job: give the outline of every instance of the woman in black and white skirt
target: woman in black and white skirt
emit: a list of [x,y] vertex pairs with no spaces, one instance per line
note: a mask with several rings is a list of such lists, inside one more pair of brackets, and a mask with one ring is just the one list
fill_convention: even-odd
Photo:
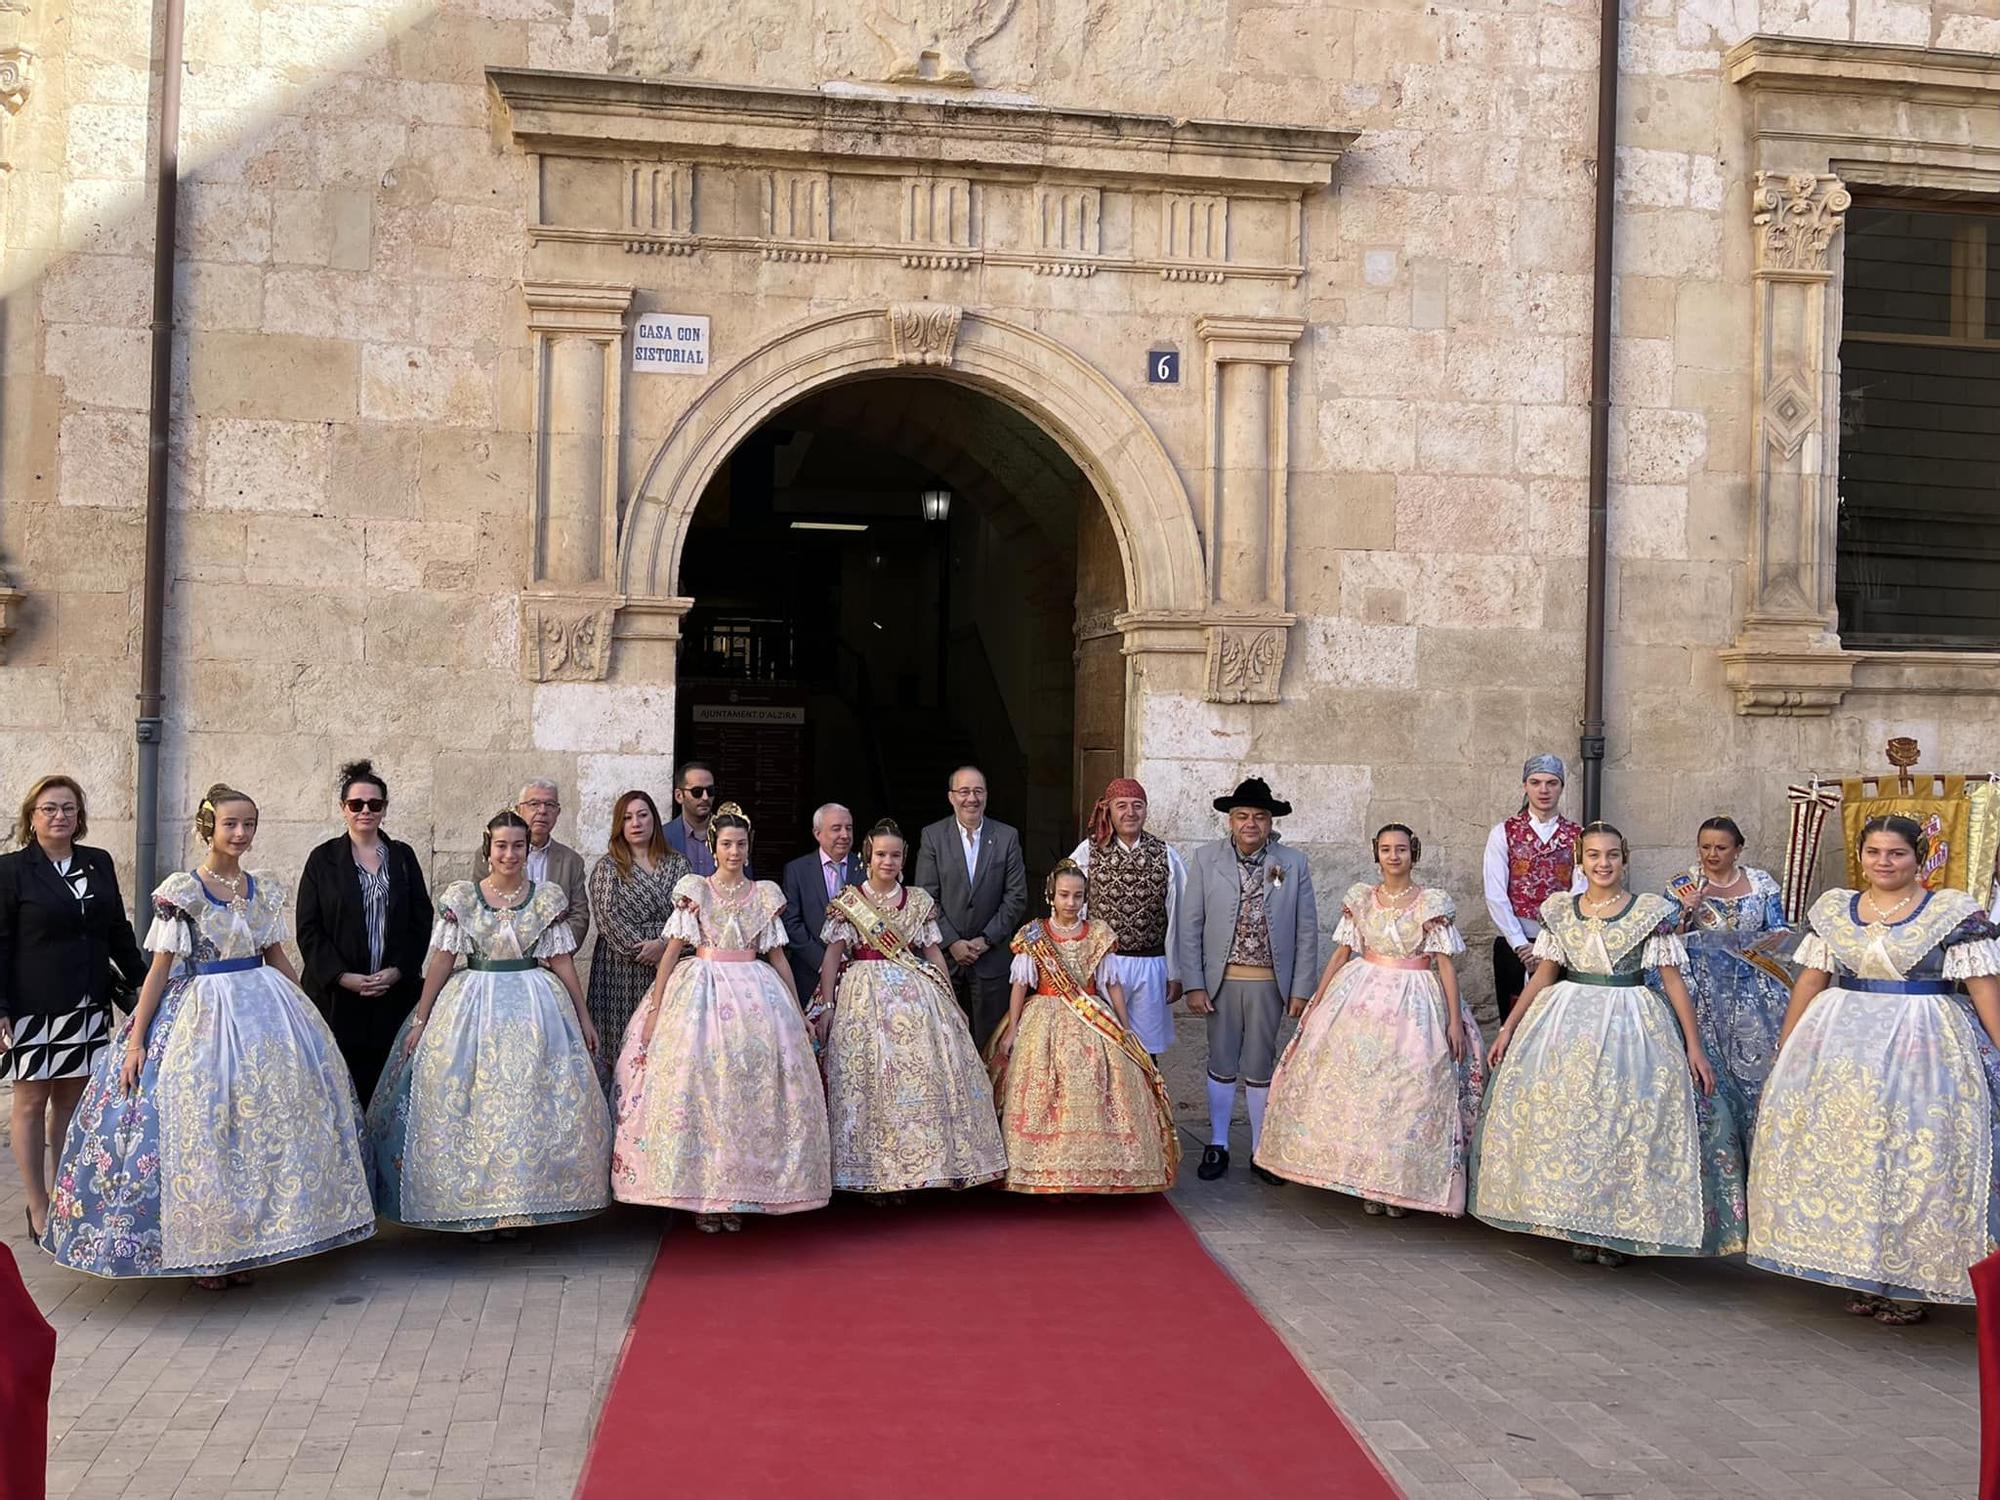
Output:
[[97,1054],[109,1043],[114,966],[126,985],[137,987],[148,968],[122,900],[110,854],[78,843],[88,829],[81,785],[64,775],[38,779],[21,805],[17,833],[20,850],[0,857],[0,1079],[12,1082],[11,1136],[13,1153],[26,1189],[29,1237],[40,1240],[49,1207],[45,1153],[52,1142],[58,1151]]

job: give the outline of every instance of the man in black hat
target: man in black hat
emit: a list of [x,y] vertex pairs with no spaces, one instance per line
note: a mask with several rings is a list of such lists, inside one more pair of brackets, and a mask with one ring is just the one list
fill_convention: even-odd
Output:
[[[1291,812],[1290,804],[1276,799],[1262,778],[1249,778],[1212,805],[1229,818],[1229,837],[1196,850],[1179,913],[1175,962],[1190,1012],[1207,1016],[1210,1141],[1196,1174],[1203,1180],[1217,1179],[1227,1171],[1229,1130],[1238,1077],[1244,1081],[1254,1151],[1260,1137],[1280,1026],[1288,999],[1308,999],[1319,974],[1317,911],[1306,857],[1279,844],[1271,822]],[[1261,1179],[1280,1186],[1283,1179],[1254,1167]]]

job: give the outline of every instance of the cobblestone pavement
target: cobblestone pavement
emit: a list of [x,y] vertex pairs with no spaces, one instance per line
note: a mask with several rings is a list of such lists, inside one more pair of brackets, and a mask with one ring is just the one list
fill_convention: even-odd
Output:
[[[1235,1169],[1217,1184],[1193,1180],[1200,1131],[1175,1200],[1220,1262],[1240,1280],[1412,1500],[1531,1496],[1554,1500],[1717,1500],[1767,1496],[1841,1500],[1957,1500],[1972,1493],[1977,1444],[1974,1338],[1970,1310],[1939,1311],[1925,1326],[1892,1331],[1842,1314],[1838,1295],[1727,1263],[1652,1260],[1617,1270],[1572,1265],[1563,1246],[1424,1216],[1373,1220],[1350,1198],[1256,1181],[1239,1128]],[[262,1273],[253,1287],[210,1295],[181,1282],[104,1284],[62,1272],[26,1246],[10,1163],[0,1217],[34,1294],[61,1335],[52,1417],[51,1494],[76,1500],[264,1496],[280,1500],[558,1500],[569,1495],[658,1233],[658,1216],[634,1209],[488,1246],[388,1228],[366,1245]]]

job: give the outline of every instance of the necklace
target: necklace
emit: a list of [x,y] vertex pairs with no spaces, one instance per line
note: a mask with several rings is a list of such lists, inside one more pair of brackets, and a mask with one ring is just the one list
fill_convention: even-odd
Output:
[[205,863],[200,868],[202,873],[228,893],[230,907],[241,907],[244,902],[243,891],[244,881],[241,874],[233,878],[224,876]]
[[504,892],[495,883],[492,887],[491,894],[497,904],[496,909],[512,909],[518,905],[520,899],[528,888],[528,883],[524,882]]
[[1082,918],[1066,926],[1058,922],[1052,915],[1049,920],[1048,926],[1051,932],[1059,936],[1066,936],[1074,934],[1082,930],[1084,924]]
[[1916,900],[1923,890],[1923,886],[1919,884],[1914,886],[1901,902],[1886,912],[1882,908],[1876,894],[1872,888],[1866,893],[1864,900],[1876,913],[1875,921],[1870,926],[1888,926]]
[[734,899],[738,897],[751,886],[752,882],[742,879],[737,880],[733,885],[724,886],[711,876],[711,886],[717,895],[726,899]]
[[1401,893],[1391,895],[1384,884],[1378,884],[1376,888],[1377,899],[1383,905],[1397,910],[1409,903],[1418,894],[1419,888],[1413,884],[1407,887]]
[[[1597,902],[1595,913],[1591,910],[1592,898],[1588,896],[1579,897],[1579,908],[1585,916],[1595,921],[1601,921],[1609,908],[1604,902]],[[1620,890],[1614,897],[1610,904],[1614,906],[1623,903],[1626,894]]]

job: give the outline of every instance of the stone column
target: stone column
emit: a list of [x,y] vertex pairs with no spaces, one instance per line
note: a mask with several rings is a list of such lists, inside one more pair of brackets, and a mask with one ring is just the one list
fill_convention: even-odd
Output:
[[1751,715],[1826,715],[1851,684],[1854,665],[1837,638],[1836,584],[1840,311],[1837,245],[1850,195],[1834,174],[1759,172],[1752,197],[1755,258],[1753,282],[1753,525],[1748,607],[1735,644],[1721,654],[1739,713]]
[[535,369],[534,491],[531,500],[531,580],[522,602],[521,639],[524,674],[531,680],[602,680],[609,671],[613,622],[618,602],[613,577],[617,543],[625,320],[633,295],[633,287],[585,283],[524,282]]
[[1289,451],[1289,366],[1304,323],[1287,319],[1204,317],[1197,321],[1207,372],[1207,452],[1203,529],[1208,557],[1207,697],[1218,702],[1276,702],[1292,617],[1286,610],[1286,564]]

